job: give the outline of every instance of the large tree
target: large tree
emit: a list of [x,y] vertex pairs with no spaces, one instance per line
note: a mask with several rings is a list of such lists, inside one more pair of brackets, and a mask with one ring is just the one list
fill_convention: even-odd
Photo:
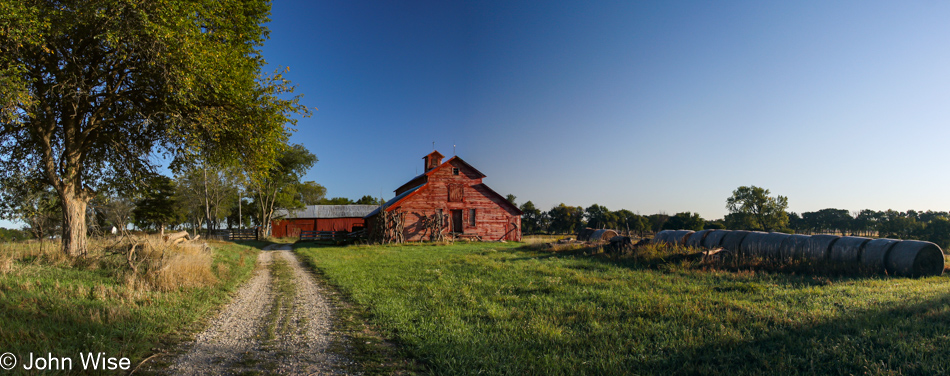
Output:
[[742,229],[771,231],[787,228],[788,218],[786,211],[788,205],[787,198],[779,195],[770,196],[770,190],[754,186],[741,186],[735,190],[727,200],[726,208],[731,212],[727,217],[727,221],[736,224]]
[[11,177],[11,171],[22,171],[54,189],[62,205],[64,227],[63,250],[72,256],[86,252],[86,206],[99,190],[111,186],[126,190],[142,188],[143,178],[156,172],[152,157],[157,153],[173,156],[199,151],[207,158],[237,159],[254,168],[265,167],[288,137],[285,124],[293,124],[292,114],[308,111],[299,105],[298,98],[282,99],[292,88],[281,76],[262,76],[263,60],[258,50],[266,38],[270,2],[266,0],[177,0],[161,1],[111,0],[0,0],[0,179]]
[[271,220],[276,209],[292,209],[303,208],[304,204],[299,199],[297,188],[300,184],[300,179],[317,161],[317,157],[311,153],[303,145],[295,144],[283,151],[270,169],[250,173],[249,186],[255,199],[258,211],[257,223],[262,226],[264,234],[269,234]]

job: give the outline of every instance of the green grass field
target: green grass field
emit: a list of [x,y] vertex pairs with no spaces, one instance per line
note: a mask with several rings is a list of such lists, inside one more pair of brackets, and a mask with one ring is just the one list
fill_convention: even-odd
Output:
[[102,253],[74,261],[63,259],[56,246],[42,251],[19,251],[21,244],[3,244],[3,267],[0,276],[0,353],[10,352],[21,360],[13,372],[23,372],[22,361],[30,352],[45,357],[49,353],[56,357],[72,357],[74,373],[79,368],[79,353],[104,352],[108,357],[130,357],[132,367],[157,351],[153,349],[174,343],[192,332],[222,304],[229,301],[231,292],[252,274],[258,250],[254,245],[218,243],[210,255],[204,254],[206,264],[184,262],[177,265],[182,272],[207,276],[191,281],[184,277],[178,280],[196,284],[189,287],[167,287],[167,271],[139,275],[131,273],[123,257]]
[[681,262],[669,264],[616,261],[569,252],[549,252],[515,243],[476,243],[449,245],[314,247],[302,246],[296,250],[356,306],[364,309],[371,322],[432,374],[568,375],[583,374],[950,374],[950,280],[946,276],[917,279],[877,277],[829,277],[745,271],[732,272]]

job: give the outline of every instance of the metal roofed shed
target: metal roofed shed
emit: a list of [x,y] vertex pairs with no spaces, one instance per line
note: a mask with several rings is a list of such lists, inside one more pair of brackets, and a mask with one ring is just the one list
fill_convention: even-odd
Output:
[[374,205],[309,205],[303,209],[291,211],[283,210],[277,210],[272,221],[272,235],[276,237],[298,237],[301,231],[337,232],[342,231],[350,232],[365,228],[364,217],[380,206]]
[[364,217],[379,207],[378,205],[309,205],[303,209],[290,212],[285,209],[275,210],[274,218],[283,219],[306,218],[339,218]]

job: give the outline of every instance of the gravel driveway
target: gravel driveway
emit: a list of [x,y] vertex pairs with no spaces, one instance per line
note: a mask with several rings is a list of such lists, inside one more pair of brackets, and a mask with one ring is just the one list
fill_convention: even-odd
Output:
[[258,267],[250,281],[240,288],[235,298],[194,341],[185,345],[188,350],[172,362],[167,372],[178,375],[223,375],[249,373],[323,375],[345,374],[339,367],[346,361],[328,351],[330,345],[337,339],[331,327],[334,312],[323,294],[323,290],[291,251],[291,245],[270,245],[258,257]]

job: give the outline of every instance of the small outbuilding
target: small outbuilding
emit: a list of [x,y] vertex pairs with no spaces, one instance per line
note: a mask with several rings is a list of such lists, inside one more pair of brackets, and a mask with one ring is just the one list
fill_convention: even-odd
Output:
[[303,209],[294,211],[276,210],[272,224],[272,237],[298,237],[301,231],[345,231],[350,232],[365,229],[364,217],[380,206],[377,205],[309,205]]

